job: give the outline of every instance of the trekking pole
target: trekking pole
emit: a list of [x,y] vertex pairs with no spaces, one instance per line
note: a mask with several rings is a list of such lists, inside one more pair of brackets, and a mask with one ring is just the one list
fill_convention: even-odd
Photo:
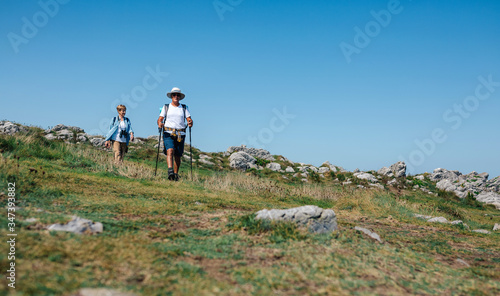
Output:
[[190,138],[189,136],[190,142],[190,157],[191,173],[191,179],[193,182],[193,176],[192,159],[192,143],[191,138],[192,130],[190,126],[189,128],[189,132]]
[[160,145],[161,139],[163,132],[163,127],[158,129],[159,131],[159,135],[158,148],[156,161],[155,176],[156,178],[157,170],[158,163],[159,157]]

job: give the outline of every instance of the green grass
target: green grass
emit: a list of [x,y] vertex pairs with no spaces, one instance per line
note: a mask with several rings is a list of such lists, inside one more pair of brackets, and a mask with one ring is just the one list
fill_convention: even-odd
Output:
[[[472,198],[460,199],[443,191],[435,196],[403,189],[399,192],[362,190],[332,182],[335,177],[340,179],[353,178],[350,173],[333,174],[309,184],[283,180],[278,173],[267,170],[242,173],[228,169],[227,156],[221,163],[222,169],[195,164],[194,182],[189,179],[189,166],[184,163],[180,173],[185,177],[179,182],[172,183],[165,180],[166,162],[160,157],[158,176],[154,177],[156,151],[152,140],[139,144],[126,155],[125,167],[115,167],[111,161],[111,154],[86,145],[45,140],[35,127],[27,135],[9,136],[0,135],[0,192],[6,192],[8,181],[16,181],[17,206],[16,217],[18,243],[16,253],[17,286],[15,295],[70,295],[84,287],[108,287],[144,295],[357,295],[401,295],[414,294],[437,295],[494,295],[500,293],[499,233],[487,235],[470,232],[462,225],[430,224],[414,217],[414,213],[445,217],[449,220],[461,220],[472,228],[491,229],[500,219],[499,211],[478,203]],[[313,235],[293,224],[255,220],[255,212],[265,208],[290,208],[309,204],[333,209],[338,217],[339,229],[331,234]],[[96,235],[82,235],[44,230],[49,224],[69,222],[72,214],[103,223],[104,233]],[[380,243],[354,230],[355,225],[376,231],[385,243]],[[0,235],[6,238],[8,221],[5,213],[0,218]],[[9,262],[5,252],[0,252],[0,270],[7,270]],[[0,295],[8,294],[7,280],[3,276],[0,280]],[[7,196],[0,193],[0,208],[6,209]],[[431,188],[436,185],[426,180],[416,184]],[[457,263],[456,259],[466,260],[470,267]],[[200,150],[194,149],[194,159],[199,159]],[[23,222],[29,218],[37,218],[36,222]]]

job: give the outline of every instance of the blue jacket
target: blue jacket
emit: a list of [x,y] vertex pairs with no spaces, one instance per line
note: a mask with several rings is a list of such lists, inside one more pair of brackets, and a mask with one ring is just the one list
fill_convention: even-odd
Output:
[[[113,135],[118,129],[120,122],[119,117],[115,117],[111,120],[109,128],[110,129],[107,134],[105,140],[106,141],[110,140]],[[130,133],[133,133],[133,131],[130,120],[126,117],[124,117],[124,120],[126,124],[126,130],[127,134],[126,139],[126,143],[128,146],[130,139]]]

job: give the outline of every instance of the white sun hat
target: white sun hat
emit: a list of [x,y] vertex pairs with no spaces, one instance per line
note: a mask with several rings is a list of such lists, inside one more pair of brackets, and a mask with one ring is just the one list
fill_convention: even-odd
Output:
[[171,95],[174,93],[180,94],[180,100],[184,99],[185,98],[185,94],[183,94],[179,88],[175,87],[171,89],[171,91],[167,93],[167,97],[171,98]]

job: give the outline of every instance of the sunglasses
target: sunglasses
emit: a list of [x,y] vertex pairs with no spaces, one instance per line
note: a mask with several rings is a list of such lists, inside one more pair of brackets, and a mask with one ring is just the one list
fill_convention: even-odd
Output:
[[180,97],[181,97],[181,94],[174,93],[170,95],[173,97],[177,97],[175,96]]

